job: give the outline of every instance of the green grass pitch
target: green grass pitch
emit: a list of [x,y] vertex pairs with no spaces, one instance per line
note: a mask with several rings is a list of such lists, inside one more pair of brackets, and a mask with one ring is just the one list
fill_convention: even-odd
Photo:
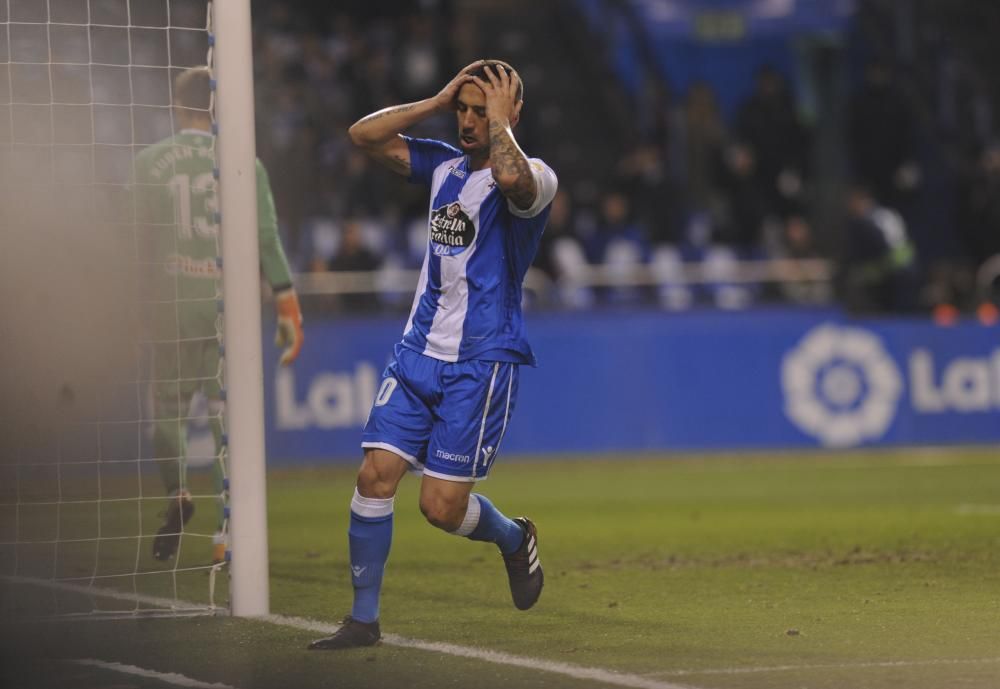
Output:
[[[525,514],[537,521],[546,586],[538,606],[525,613],[513,609],[496,547],[447,536],[424,523],[417,506],[417,480],[407,478],[397,499],[394,541],[383,588],[382,631],[403,636],[624,673],[655,686],[767,689],[1000,688],[1000,456],[986,449],[688,457],[601,457],[584,460],[501,461],[479,489],[510,516]],[[167,620],[5,622],[0,686],[97,686],[121,682],[140,687],[165,685],[68,663],[38,662],[37,658],[99,658],[239,687],[465,687],[473,677],[478,687],[600,687],[607,683],[392,645],[343,653],[309,653],[302,649],[317,633],[260,622],[205,618]],[[335,623],[350,607],[346,531],[354,468],[275,470],[268,476],[272,612]],[[210,509],[203,509],[193,524],[210,533]],[[182,593],[205,589],[205,576],[181,586]],[[6,588],[7,601],[26,592]]]

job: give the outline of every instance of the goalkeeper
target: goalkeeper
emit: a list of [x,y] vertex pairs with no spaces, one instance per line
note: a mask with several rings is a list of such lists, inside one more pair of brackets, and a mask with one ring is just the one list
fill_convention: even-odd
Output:
[[[153,541],[153,556],[166,561],[176,554],[183,528],[195,510],[186,485],[186,422],[192,397],[199,391],[207,398],[217,458],[212,468],[216,495],[223,494],[222,414],[223,400],[219,383],[220,366],[218,297],[221,272],[218,267],[218,232],[214,146],[210,108],[210,74],[207,66],[186,70],[176,78],[173,93],[175,119],[180,132],[141,151],[136,160],[138,215],[151,265],[148,275],[149,327],[152,342],[153,450],[169,501],[164,522]],[[288,365],[298,356],[303,341],[301,311],[292,285],[289,266],[278,237],[276,214],[267,173],[258,159],[256,166],[258,219],[261,270],[274,292],[278,322],[276,343],[284,348],[280,363]],[[220,561],[225,554],[223,509],[220,498],[213,560]]]

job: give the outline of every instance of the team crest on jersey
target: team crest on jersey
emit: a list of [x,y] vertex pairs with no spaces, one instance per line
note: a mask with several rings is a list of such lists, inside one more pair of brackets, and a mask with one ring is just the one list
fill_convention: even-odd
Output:
[[458,202],[453,202],[432,210],[430,221],[431,242],[435,256],[452,256],[462,253],[474,242],[476,232],[474,224]]

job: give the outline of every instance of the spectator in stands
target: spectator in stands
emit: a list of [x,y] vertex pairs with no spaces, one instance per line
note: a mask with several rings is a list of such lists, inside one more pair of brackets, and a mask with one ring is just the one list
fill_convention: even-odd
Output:
[[550,215],[537,252],[534,266],[542,271],[556,283],[558,297],[563,304],[572,308],[583,308],[593,304],[593,295],[586,278],[589,270],[585,253],[575,229],[572,201],[568,193],[561,189],[556,193],[551,206]]
[[385,200],[391,196],[388,192],[382,175],[375,174],[373,166],[364,154],[356,150],[347,151],[340,178],[334,181],[337,208],[345,217],[378,217],[387,210]]
[[[801,209],[795,209],[780,224],[775,226],[776,231],[766,240],[766,249],[769,257],[775,259],[805,260],[822,258],[811,224]],[[820,280],[811,280],[812,276],[803,268],[794,265],[789,269],[794,272],[791,277],[804,279],[784,282],[775,286],[779,296],[792,303],[805,304],[823,304],[829,302],[832,296],[828,283]]]
[[670,175],[662,147],[655,144],[645,144],[636,147],[621,160],[616,171],[616,186],[621,189],[631,201],[636,224],[642,227],[651,242],[676,244],[679,240],[678,220],[681,203],[676,185]]
[[721,203],[720,167],[727,144],[728,135],[716,102],[715,94],[710,85],[703,82],[692,86],[686,99],[677,137],[684,174],[687,201],[695,210],[706,211],[717,217]]
[[281,84],[271,94],[274,100],[261,118],[260,125],[261,137],[260,156],[272,172],[274,198],[279,211],[279,225],[286,238],[286,244],[293,257],[292,264],[299,263],[294,257],[301,249],[300,230],[311,204],[318,196],[315,174],[310,174],[315,166],[318,131],[312,125],[303,101],[304,84],[300,75],[291,74],[291,80]]
[[968,255],[977,265],[993,255],[1000,254],[1000,142],[994,142],[982,154],[971,184],[965,204],[965,216],[964,239]]
[[763,225],[768,212],[766,192],[761,185],[761,177],[757,172],[757,160],[752,148],[742,144],[733,144],[726,152],[721,174],[722,189],[725,194],[723,211],[717,220],[713,234],[713,242],[737,248],[741,254],[752,254],[761,245]]
[[847,199],[849,218],[843,251],[838,267],[837,286],[841,300],[850,311],[861,313],[900,313],[914,310],[918,304],[915,251],[902,218],[896,211],[880,205],[867,187],[859,184],[851,188]]
[[753,171],[757,186],[763,195],[765,214],[772,217],[782,216],[802,197],[808,153],[808,136],[805,128],[799,120],[786,79],[773,66],[765,65],[758,71],[753,92],[741,105],[737,115],[735,131],[737,137],[749,150],[754,162]]
[[[341,272],[375,271],[380,267],[381,261],[366,245],[361,223],[355,219],[350,219],[343,224],[339,248],[327,266],[330,271]],[[373,312],[378,310],[378,298],[373,292],[355,293],[340,294],[338,301],[343,310],[353,312]]]
[[875,197],[896,210],[903,210],[907,200],[920,181],[920,169],[917,163],[916,141],[915,137],[916,121],[904,96],[894,85],[892,71],[887,63],[876,59],[866,67],[863,84],[850,100],[848,131],[850,155],[855,176],[870,188]]
[[620,284],[608,290],[606,294],[611,301],[622,302],[635,300],[641,292],[628,284],[635,276],[638,267],[648,259],[649,248],[643,229],[634,221],[630,199],[625,193],[619,190],[614,190],[605,194],[601,201],[599,225],[587,248],[588,256],[593,263],[600,263],[605,265],[612,280]]
[[631,199],[622,191],[617,189],[607,192],[601,199],[597,231],[587,242],[586,248],[588,259],[595,264],[607,262],[610,253],[614,253],[618,245],[629,245],[633,248],[628,253],[635,252],[636,260],[640,262],[647,251],[646,241],[643,230],[634,222]]

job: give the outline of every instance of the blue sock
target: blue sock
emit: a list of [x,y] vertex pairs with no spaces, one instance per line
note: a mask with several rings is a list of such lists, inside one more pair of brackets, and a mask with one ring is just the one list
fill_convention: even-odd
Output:
[[503,554],[510,554],[517,550],[524,541],[524,531],[520,525],[502,514],[487,498],[481,495],[471,494],[469,500],[469,505],[465,519],[462,525],[455,533],[467,537],[472,540],[492,542],[497,544]]
[[350,557],[354,598],[351,616],[360,622],[372,622],[378,619],[380,590],[385,566],[391,546],[393,523],[393,499],[364,498],[356,490],[351,505],[349,535]]

